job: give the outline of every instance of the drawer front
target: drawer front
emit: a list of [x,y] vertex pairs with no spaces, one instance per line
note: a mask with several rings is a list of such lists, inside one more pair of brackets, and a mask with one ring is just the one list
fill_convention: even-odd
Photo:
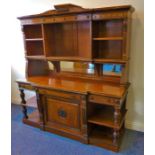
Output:
[[90,95],[88,98],[89,102],[102,103],[100,104],[113,105],[119,103],[119,99],[118,99],[107,97],[102,96],[98,95]]
[[70,99],[74,101],[75,99],[76,101],[81,99],[81,95],[73,93],[68,93],[60,91],[54,90],[40,89],[38,90],[40,94],[51,95],[57,97],[61,98],[59,97]]
[[34,89],[31,85],[25,84],[21,83],[23,84],[19,83],[18,85],[20,89],[21,88],[29,90],[34,90]]
[[77,104],[71,103],[50,98],[47,98],[46,101],[46,121],[48,122],[61,124],[61,125],[74,128],[78,128],[80,127],[79,112],[79,105]]
[[109,12],[111,13],[108,12],[106,13],[97,13],[93,14],[92,19],[95,20],[108,19],[118,19],[127,17],[127,12]]

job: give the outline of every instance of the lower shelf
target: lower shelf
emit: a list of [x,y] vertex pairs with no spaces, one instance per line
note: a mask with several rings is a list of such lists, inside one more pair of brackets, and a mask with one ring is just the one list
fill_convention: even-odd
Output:
[[89,136],[89,142],[90,144],[105,148],[111,150],[115,152],[118,152],[119,151],[120,143],[120,142],[122,138],[123,133],[121,130],[120,137],[118,139],[118,143],[116,144],[113,143],[113,133],[112,129],[108,128],[104,129],[106,128],[103,129],[102,127],[96,127],[98,128],[94,128],[91,132]]
[[38,110],[35,110],[35,111],[28,115],[28,119],[23,118],[23,123],[30,125],[35,127],[40,128],[40,123],[39,114]]

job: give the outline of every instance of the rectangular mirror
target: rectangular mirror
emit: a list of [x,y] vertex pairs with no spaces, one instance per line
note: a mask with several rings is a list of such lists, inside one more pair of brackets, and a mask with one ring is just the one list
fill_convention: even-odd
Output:
[[122,68],[123,68],[122,64],[114,64],[106,63],[102,65],[102,71],[103,75],[116,76],[121,76],[122,74]]
[[67,72],[74,73],[85,74],[89,74],[87,75],[92,74],[90,75],[94,74],[94,64],[86,62],[73,62],[65,61],[61,61],[60,64],[61,72]]

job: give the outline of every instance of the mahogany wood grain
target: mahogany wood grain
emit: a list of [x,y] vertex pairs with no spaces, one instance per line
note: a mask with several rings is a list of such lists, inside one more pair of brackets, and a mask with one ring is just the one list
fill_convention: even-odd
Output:
[[124,86],[115,85],[104,83],[103,84],[99,83],[88,82],[81,80],[68,80],[61,78],[55,78],[44,76],[37,76],[33,77],[28,77],[27,79],[21,80],[26,83],[27,82],[32,84],[32,85],[44,88],[45,86],[45,88],[61,90],[72,92],[75,92],[84,93],[84,94],[88,92],[96,94],[101,94],[107,96],[115,97],[117,98],[121,98],[126,92],[126,87]]
[[[40,14],[19,17],[22,27],[25,48],[26,68],[26,78],[17,81],[21,95],[24,118],[23,119],[24,123],[40,128],[42,130],[48,131],[78,140],[82,142],[100,146],[114,151],[118,151],[123,133],[125,121],[127,92],[129,86],[128,77],[129,55],[131,24],[131,15],[134,9],[129,5],[87,9],[73,4],[60,4],[55,6],[55,10],[46,11]],[[27,111],[26,106],[30,106],[29,101],[26,103],[24,91],[25,89],[32,90],[36,92],[37,111],[27,116]],[[116,74],[114,71],[108,72],[103,71],[103,65],[107,63],[123,65],[121,74]],[[72,69],[66,69],[61,65],[61,61],[66,61],[75,62]],[[52,71],[48,65],[48,64],[49,60],[53,65]],[[94,67],[90,69],[90,63],[92,63]]]
[[66,126],[68,126],[72,128],[79,128],[80,126],[80,121],[78,117],[79,115],[79,105],[75,103],[65,102],[67,101],[62,101],[55,99],[51,98],[47,98],[46,105],[47,113],[47,117],[46,115],[47,120],[45,121],[48,121],[62,124]]

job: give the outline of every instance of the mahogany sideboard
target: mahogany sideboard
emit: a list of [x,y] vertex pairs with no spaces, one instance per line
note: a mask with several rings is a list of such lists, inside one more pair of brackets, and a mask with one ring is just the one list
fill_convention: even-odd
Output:
[[[120,146],[122,137],[125,129],[126,103],[127,95],[129,86],[128,77],[129,56],[131,15],[134,10],[130,5],[90,9],[86,9],[76,5],[70,4],[63,4],[61,5],[55,5],[55,10],[50,10],[40,14],[19,17],[21,23],[24,39],[26,66],[26,78],[17,81],[19,87],[23,112],[23,121],[24,123],[41,129],[77,140],[87,144],[91,144],[106,148],[114,151],[118,151]],[[35,111],[28,115],[24,90],[31,90],[35,92],[36,96],[37,107]],[[74,65],[69,69],[63,69],[62,62],[70,62]],[[52,70],[49,66],[50,62],[53,65]]]

